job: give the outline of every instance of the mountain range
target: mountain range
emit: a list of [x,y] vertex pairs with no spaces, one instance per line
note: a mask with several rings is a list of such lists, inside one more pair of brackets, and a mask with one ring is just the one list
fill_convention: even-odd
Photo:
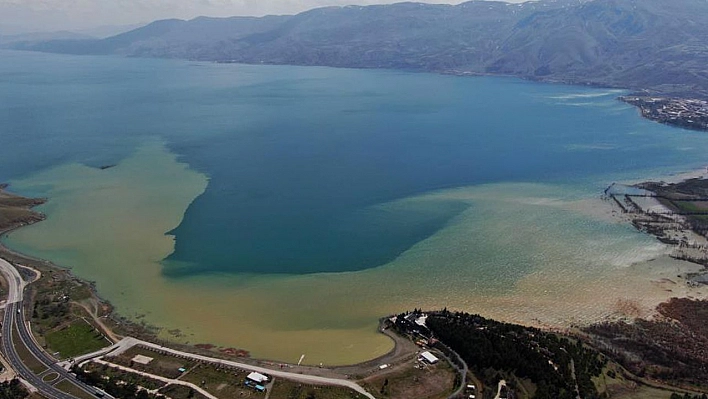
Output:
[[14,43],[4,46],[16,49],[75,54],[108,54],[135,57],[158,57],[235,63],[309,65],[361,68],[383,68],[442,73],[508,75],[538,80],[625,88],[681,97],[708,98],[708,0],[544,0],[515,4],[491,1],[475,0],[457,5],[436,5],[417,3],[401,3],[389,5],[332,7],[319,8],[295,15],[255,17],[212,18],[202,17],[191,20],[160,20],[125,33],[103,39],[77,39]]

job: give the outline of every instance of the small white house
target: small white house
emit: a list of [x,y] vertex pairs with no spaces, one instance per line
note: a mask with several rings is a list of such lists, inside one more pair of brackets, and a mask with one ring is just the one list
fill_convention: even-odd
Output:
[[415,324],[416,324],[423,327],[427,327],[426,325],[427,315],[422,315],[424,316],[419,317],[415,320]]
[[268,377],[260,373],[255,372],[251,372],[251,373],[247,375],[247,379],[256,383],[259,384],[267,383],[269,379]]
[[439,360],[438,358],[428,351],[426,351],[421,353],[420,358],[424,361],[430,364],[434,364],[438,362]]

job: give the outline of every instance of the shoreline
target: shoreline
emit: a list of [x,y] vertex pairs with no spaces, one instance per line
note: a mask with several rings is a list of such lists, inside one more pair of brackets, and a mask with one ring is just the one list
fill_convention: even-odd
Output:
[[[402,357],[409,356],[401,347],[406,344],[401,337],[382,331],[379,324],[377,331],[388,338],[394,343],[394,347],[387,353],[369,360],[353,364],[319,367],[315,365],[302,364],[298,366],[281,361],[264,358],[251,358],[250,355],[244,356],[239,355],[244,353],[248,354],[248,350],[240,349],[235,350],[238,355],[230,355],[232,348],[224,348],[207,343],[191,344],[180,343],[158,338],[155,332],[162,329],[152,325],[133,321],[117,313],[109,301],[101,297],[95,286],[92,282],[86,281],[74,275],[71,270],[57,265],[49,261],[36,258],[16,252],[0,243],[0,257],[13,265],[18,263],[24,268],[38,271],[43,274],[41,268],[49,269],[57,273],[64,273],[73,280],[85,285],[90,289],[92,296],[98,304],[109,308],[109,312],[101,317],[109,318],[114,325],[130,328],[129,335],[155,344],[217,359],[234,360],[257,366],[276,369],[282,365],[286,366],[291,369],[295,368],[298,372],[321,376],[332,376],[347,377],[355,373],[370,372],[378,368],[381,363],[395,362]],[[103,331],[109,336],[126,337],[123,331],[117,333],[115,327],[109,328],[102,324]],[[0,230],[0,237],[18,228]],[[38,264],[26,265],[34,262]],[[27,285],[30,290],[32,285]]]
[[655,180],[628,183],[625,187],[644,191],[643,193],[623,191],[622,186],[616,189],[615,182],[605,190],[604,198],[608,200],[621,211],[617,218],[631,224],[638,231],[649,235],[670,248],[669,258],[691,263],[702,267],[702,270],[677,276],[692,288],[708,284],[708,241],[702,221],[704,214],[703,209],[694,204],[704,202],[703,190],[708,174],[708,168],[696,170],[680,173]]
[[[188,349],[190,352],[204,354],[217,358],[234,359],[228,352],[219,352],[218,349],[234,349],[232,348],[222,348],[201,343],[197,344],[192,343],[184,344],[165,339],[158,338],[156,332],[162,328],[139,322],[133,321],[117,314],[109,301],[101,297],[94,284],[75,276],[70,269],[56,265],[49,261],[35,258],[15,251],[0,242],[0,257],[6,258],[10,257],[9,261],[22,263],[28,260],[40,264],[44,267],[67,274],[73,279],[80,281],[91,289],[92,296],[97,300],[98,304],[109,308],[108,314],[113,323],[123,326],[129,325],[133,335],[138,332],[137,336],[150,341],[182,349]],[[378,357],[354,364],[325,367],[329,371],[335,373],[347,373],[357,367],[370,367],[383,359],[395,357],[400,345],[395,338],[388,336],[393,340],[394,346],[389,352]],[[265,358],[236,357],[249,363],[272,366],[285,363]],[[702,170],[682,173],[673,176],[672,180],[690,177],[703,176]],[[0,238],[26,225],[27,224],[23,224],[0,230]],[[516,320],[521,325],[540,327],[534,322]],[[549,324],[546,328],[553,330],[557,329]],[[319,368],[312,367],[313,370],[324,370]],[[573,326],[565,326],[570,329]],[[381,333],[380,327],[377,332]],[[40,205],[43,201],[35,205]],[[624,222],[628,220],[623,218]]]
[[[35,269],[44,275],[42,268],[48,269],[55,273],[63,274],[89,288],[93,299],[97,301],[98,305],[103,305],[110,309],[109,314],[113,322],[120,324],[131,323],[133,328],[143,328],[137,324],[130,321],[119,315],[114,314],[113,307],[109,301],[101,297],[96,288],[94,282],[88,281],[80,278],[72,273],[70,268],[57,265],[48,260],[39,258],[16,251],[6,246],[2,239],[11,233],[22,228],[42,221],[46,219],[46,215],[40,212],[34,211],[33,208],[45,203],[49,200],[45,198],[39,199],[33,199],[20,196],[7,191],[8,184],[0,184],[0,195],[7,196],[23,200],[31,201],[33,205],[27,209],[37,216],[31,220],[24,220],[13,225],[3,226],[0,229],[0,257],[13,265],[17,264],[25,268]],[[33,286],[28,285],[29,289]],[[149,327],[145,331],[149,331]]]
[[632,94],[633,95],[620,96],[618,100],[636,107],[643,118],[659,123],[679,128],[696,131],[708,131],[708,101],[696,98],[691,98],[686,96],[678,97],[671,97],[659,95],[651,96],[646,95]]
[[[141,322],[137,322],[117,313],[110,301],[102,297],[93,282],[85,280],[73,274],[71,268],[59,266],[48,260],[34,257],[14,250],[6,246],[2,241],[5,236],[23,227],[42,221],[46,218],[45,214],[31,210],[36,217],[31,221],[23,221],[0,229],[0,257],[12,264],[35,270],[45,276],[43,268],[66,276],[70,279],[88,287],[91,293],[91,297],[98,307],[108,310],[103,316],[110,321],[111,326],[100,325],[106,335],[124,337],[128,335],[163,346],[224,360],[236,360],[249,364],[276,369],[283,365],[302,373],[323,376],[334,376],[347,378],[353,374],[367,374],[377,369],[381,362],[395,362],[404,357],[410,357],[411,347],[400,337],[381,328],[386,317],[380,319],[376,332],[387,337],[393,342],[393,348],[385,354],[359,363],[321,367],[314,365],[295,366],[286,362],[262,358],[251,358],[247,350],[221,347],[207,343],[187,344],[159,338],[157,332],[163,328]],[[29,209],[46,203],[47,199],[33,199],[20,196],[6,191],[8,184],[0,184],[0,195],[16,198],[33,204]],[[28,285],[28,290],[32,290],[34,286]],[[34,298],[35,293],[33,290],[30,295]],[[91,317],[88,309],[84,308]]]
[[[708,132],[708,93],[691,96],[691,91],[661,91],[655,88],[624,86],[616,83],[558,77],[548,78],[530,75],[518,74],[494,73],[470,70],[446,69],[405,68],[398,69],[392,68],[357,66],[337,66],[324,64],[292,63],[264,63],[214,59],[197,59],[153,57],[137,57],[141,58],[163,60],[176,60],[185,62],[208,63],[226,65],[267,66],[287,66],[309,68],[313,67],[322,68],[361,70],[380,70],[398,72],[432,74],[459,77],[473,77],[511,78],[526,81],[554,85],[573,86],[597,89],[624,90],[629,94],[618,96],[616,100],[636,107],[640,115],[645,119],[673,127],[695,131]],[[679,115],[675,118],[666,115],[661,109],[657,109],[652,103],[658,102],[662,104],[668,104],[672,107],[677,104],[698,103],[703,103],[703,109],[698,109],[700,122],[691,117]],[[115,55],[85,54],[81,55],[57,52],[27,49],[0,48],[0,51],[62,55],[85,56],[117,56]],[[99,169],[110,169],[116,165],[101,165]]]

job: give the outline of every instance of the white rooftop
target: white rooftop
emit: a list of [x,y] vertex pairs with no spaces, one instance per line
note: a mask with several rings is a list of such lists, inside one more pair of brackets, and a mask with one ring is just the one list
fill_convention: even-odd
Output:
[[421,326],[426,327],[427,314],[416,319],[415,322],[416,324]]
[[255,372],[251,372],[247,377],[248,379],[253,381],[259,383],[267,382],[269,378],[266,376],[262,374]]
[[431,353],[428,351],[426,351],[421,353],[421,357],[428,362],[432,364],[432,363],[436,363],[439,359]]
[[149,364],[153,359],[153,358],[139,354],[132,358],[132,361],[145,365]]

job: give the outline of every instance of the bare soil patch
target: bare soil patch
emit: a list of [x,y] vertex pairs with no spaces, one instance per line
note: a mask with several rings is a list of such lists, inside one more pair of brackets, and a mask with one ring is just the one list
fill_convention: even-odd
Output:
[[446,362],[442,361],[434,365],[427,365],[415,360],[381,371],[361,381],[376,397],[395,399],[408,399],[412,398],[429,399],[445,398],[453,392],[456,372]]

